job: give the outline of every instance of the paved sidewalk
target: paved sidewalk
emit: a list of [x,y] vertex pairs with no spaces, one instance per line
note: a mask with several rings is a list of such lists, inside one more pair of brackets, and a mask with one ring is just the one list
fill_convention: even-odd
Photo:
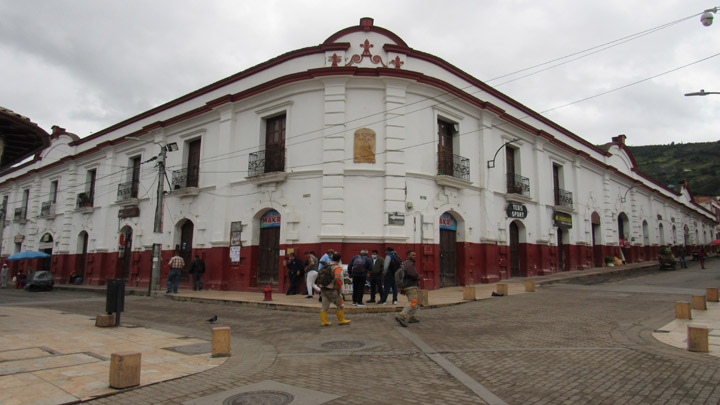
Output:
[[[44,309],[0,305],[0,404],[25,404],[29,403],[58,404],[112,394],[118,391],[108,387],[110,353],[121,351],[140,351],[142,355],[141,386],[205,371],[225,362],[225,358],[215,359],[210,358],[209,340],[197,339],[130,325],[123,325],[117,328],[99,328],[94,326],[94,318]],[[228,303],[287,311],[318,312],[321,304],[300,295],[273,294],[273,301],[263,301],[264,294],[259,292],[203,291],[181,291],[177,294],[154,293],[156,297],[185,301]],[[509,295],[525,294],[524,281],[533,280],[537,286],[575,279],[579,282],[588,283],[614,277],[622,277],[656,268],[657,264],[651,262],[632,264],[620,267],[564,272],[541,277],[517,278],[502,281],[509,286]],[[710,355],[720,356],[720,304],[708,303],[708,311],[693,311],[694,323],[706,325],[710,328]],[[686,349],[686,321],[673,321],[654,334],[657,340],[673,346]],[[452,287],[428,291],[429,308],[457,305],[468,301],[463,300],[463,287]],[[398,305],[384,305],[370,304],[364,307],[348,307],[348,313],[365,313],[399,311],[407,300],[400,294]],[[475,285],[477,299],[492,299],[492,292],[497,290],[497,283]],[[58,289],[92,291],[105,295],[106,286],[83,286],[57,285]],[[145,295],[148,289],[128,287],[126,293],[136,295]]]
[[[302,294],[288,296],[283,293],[273,292],[271,301],[265,301],[263,292],[247,292],[208,290],[196,291],[180,289],[176,294],[165,294],[164,288],[153,292],[153,296],[176,300],[196,302],[229,303],[269,309],[304,312],[319,312],[321,307],[316,295],[313,299],[308,299]],[[472,285],[476,290],[476,300],[492,298],[492,292],[497,291],[497,285],[503,283],[508,285],[508,295],[525,294],[525,281],[532,280],[538,286],[579,278],[585,279],[614,277],[628,273],[643,271],[650,268],[657,268],[657,262],[641,262],[618,267],[596,268],[585,270],[577,270],[558,273],[545,276],[527,277],[518,277],[496,283],[480,284]],[[435,308],[461,304],[469,301],[463,299],[463,287],[448,287],[428,291],[428,304],[425,308]],[[387,305],[367,304],[363,307],[354,306],[346,302],[345,312],[350,314],[361,313],[379,313],[400,311],[407,302],[406,297],[398,293],[398,303],[394,306],[390,301]],[[93,290],[105,294],[106,286],[94,286],[56,285],[56,289]],[[126,294],[141,295],[147,295],[147,287],[126,287]],[[369,294],[365,294],[365,301],[369,300]],[[348,299],[350,294],[344,294]]]
[[114,393],[120,391],[109,387],[110,358],[112,353],[131,351],[141,353],[141,385],[147,385],[189,375],[208,370],[225,362],[228,358],[210,358],[209,341],[176,335],[155,330],[130,325],[108,328],[94,327],[95,320],[84,316],[43,309],[14,306],[0,306],[0,404],[59,404],[89,399]]

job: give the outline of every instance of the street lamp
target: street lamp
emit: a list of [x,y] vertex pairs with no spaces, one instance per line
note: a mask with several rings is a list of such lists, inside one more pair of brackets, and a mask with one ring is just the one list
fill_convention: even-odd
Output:
[[705,26],[707,27],[713,24],[714,14],[718,12],[718,7],[715,7],[710,9],[706,9],[702,15],[701,16],[701,23]]
[[711,94],[720,94],[720,92],[707,92],[703,89],[702,89],[698,92],[694,92],[686,93],[685,96],[705,96]]

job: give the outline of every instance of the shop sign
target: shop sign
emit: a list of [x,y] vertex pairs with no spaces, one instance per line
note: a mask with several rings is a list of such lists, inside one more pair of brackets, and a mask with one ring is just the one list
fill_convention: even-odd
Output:
[[510,202],[507,206],[506,211],[508,218],[516,218],[523,219],[527,217],[528,212],[526,207],[522,204],[514,203]]
[[569,214],[557,211],[556,210],[553,214],[553,218],[555,226],[556,226],[564,228],[571,228],[572,226],[572,216]]
[[270,210],[263,215],[260,220],[260,228],[262,229],[267,228],[280,227],[281,221],[281,217],[279,213],[275,210]]
[[119,210],[118,214],[118,218],[120,218],[139,217],[140,213],[139,207],[135,206],[136,207],[130,207]]
[[22,243],[24,241],[25,237],[24,235],[20,234],[19,234],[14,237],[14,243]]
[[388,216],[388,224],[391,225],[404,225],[405,223],[405,218],[404,214],[402,214],[395,212],[397,213],[389,213]]
[[457,229],[457,223],[455,219],[451,214],[446,212],[447,213],[442,214],[439,220],[440,228],[440,229],[456,231]]

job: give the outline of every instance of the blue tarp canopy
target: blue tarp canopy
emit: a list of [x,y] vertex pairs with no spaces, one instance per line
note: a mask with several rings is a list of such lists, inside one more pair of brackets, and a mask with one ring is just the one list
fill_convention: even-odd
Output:
[[34,259],[47,258],[52,256],[43,252],[27,250],[8,256],[6,260],[9,261],[29,259]]

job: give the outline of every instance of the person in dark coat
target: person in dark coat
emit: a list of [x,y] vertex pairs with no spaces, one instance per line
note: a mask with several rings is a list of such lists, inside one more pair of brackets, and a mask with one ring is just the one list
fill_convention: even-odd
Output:
[[296,257],[294,253],[290,253],[285,263],[288,270],[289,282],[289,286],[286,295],[293,295],[297,294],[297,281],[303,279],[304,271],[304,265],[301,260]]
[[375,297],[377,292],[380,296],[379,300],[382,300],[382,282],[384,266],[384,258],[378,255],[378,251],[373,249],[372,254],[373,268],[370,274],[370,290],[371,298],[367,303],[376,303]]
[[205,264],[203,259],[202,259],[196,254],[190,268],[189,273],[192,274],[193,284],[193,291],[197,291],[202,290],[202,276],[205,271]]

